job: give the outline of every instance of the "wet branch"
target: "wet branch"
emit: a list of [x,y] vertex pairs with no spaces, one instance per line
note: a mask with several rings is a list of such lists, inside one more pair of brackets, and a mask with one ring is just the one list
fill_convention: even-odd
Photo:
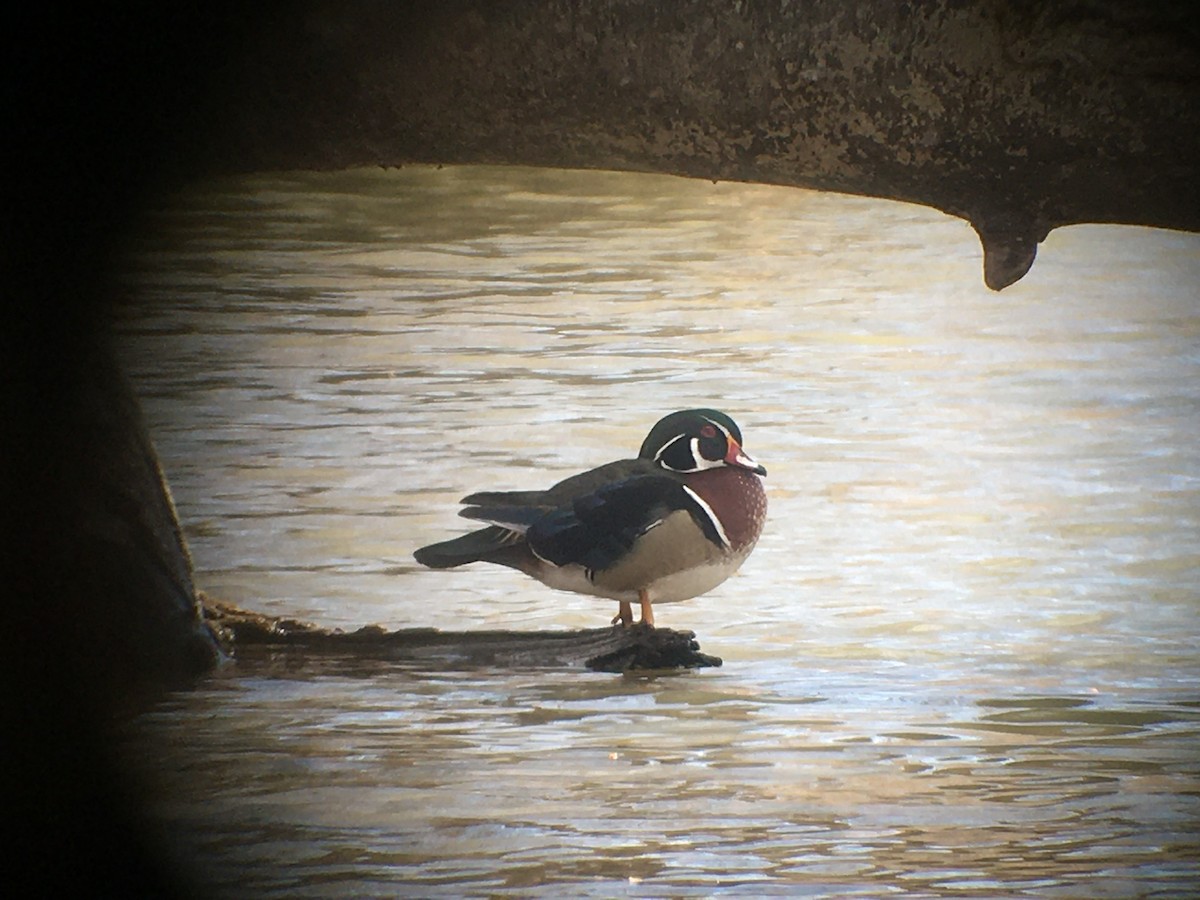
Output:
[[428,663],[451,668],[499,667],[504,668],[577,668],[616,673],[632,671],[712,667],[721,666],[722,659],[701,652],[693,632],[643,626],[602,628],[571,631],[522,632],[498,630],[448,632],[430,628],[408,628],[389,631],[378,625],[365,626],[351,632],[321,628],[315,624],[248,611],[202,595],[205,620],[235,659],[251,660],[275,657],[279,654],[315,660],[334,658],[368,661],[408,661]]

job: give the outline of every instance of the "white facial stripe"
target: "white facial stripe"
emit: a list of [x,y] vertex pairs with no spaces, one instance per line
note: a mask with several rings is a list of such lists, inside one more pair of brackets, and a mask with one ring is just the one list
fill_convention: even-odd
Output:
[[725,465],[724,460],[710,460],[706,458],[701,454],[699,445],[700,443],[699,438],[692,438],[691,443],[692,457],[696,464],[694,468],[687,471],[696,472],[708,469],[717,468]]
[[[700,439],[696,437],[691,438],[689,442],[692,459],[695,463],[694,467],[686,469],[677,469],[662,462],[662,457],[674,443],[687,437],[681,434],[674,437],[661,447],[655,456],[655,461],[663,464],[665,468],[684,474],[693,473],[711,469],[719,468],[726,465],[725,459],[711,460],[704,457],[700,451]],[[727,442],[735,440],[729,430],[718,422],[706,417],[702,417],[707,422],[717,428],[725,435]]]
[[722,524],[709,505],[692,489],[684,485],[683,489],[696,503],[710,520],[723,546],[727,548],[730,547],[730,542],[726,534]]
[[682,439],[685,435],[677,435],[661,447],[655,456],[655,461],[660,461],[662,457],[669,447],[677,441]]
[[[684,469],[675,468],[661,460],[662,450],[655,459],[666,469],[683,474],[695,473],[708,469],[717,468],[725,465],[723,460],[714,461],[706,459],[699,452],[699,438],[691,438],[690,443],[690,452],[692,460],[696,463],[693,467]],[[663,447],[663,451],[677,440],[682,439],[685,435],[679,435]]]
[[725,436],[728,441],[733,439],[732,435],[729,430],[722,425],[720,423],[706,417],[702,417],[708,422],[720,430]]

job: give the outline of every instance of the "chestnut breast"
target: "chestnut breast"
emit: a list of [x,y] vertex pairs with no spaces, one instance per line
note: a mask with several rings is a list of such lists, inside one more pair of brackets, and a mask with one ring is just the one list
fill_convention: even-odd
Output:
[[719,519],[732,551],[736,553],[748,552],[760,535],[766,519],[767,500],[761,477],[742,468],[724,466],[689,474],[685,478],[685,484],[703,500]]

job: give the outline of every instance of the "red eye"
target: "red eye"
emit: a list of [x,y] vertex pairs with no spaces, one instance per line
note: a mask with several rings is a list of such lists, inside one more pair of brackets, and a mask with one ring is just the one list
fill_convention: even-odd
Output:
[[717,432],[715,427],[710,424],[705,424],[700,431],[700,435],[705,438],[712,438],[716,436]]

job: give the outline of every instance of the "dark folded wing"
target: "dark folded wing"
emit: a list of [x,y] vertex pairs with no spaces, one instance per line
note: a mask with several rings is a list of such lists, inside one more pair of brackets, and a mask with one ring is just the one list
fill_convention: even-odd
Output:
[[483,506],[468,506],[458,512],[461,517],[490,523],[518,533],[523,533],[537,520],[552,510],[545,507],[494,504]]
[[498,526],[491,526],[453,539],[419,548],[414,554],[417,561],[423,565],[437,569],[448,568],[483,560],[492,560],[503,563],[503,559],[496,559],[496,555],[520,543],[520,534]]
[[617,485],[631,478],[647,475],[661,475],[661,470],[651,462],[639,459],[617,461],[564,479],[547,490],[537,491],[486,491],[470,494],[460,501],[466,506],[458,514],[465,518],[493,523],[514,531],[525,532],[534,522],[547,515],[571,506],[574,502],[612,485]]
[[590,570],[603,570],[614,564],[631,549],[638,538],[660,523],[675,510],[688,510],[704,529],[707,518],[693,497],[677,479],[663,475],[640,475],[607,485],[576,498],[569,504],[541,516],[528,527],[525,535],[530,547],[537,556],[556,565],[578,564]]
[[547,491],[514,491],[510,492],[477,492],[462,498],[461,503],[471,507],[508,506],[527,506],[536,507],[546,505]]

